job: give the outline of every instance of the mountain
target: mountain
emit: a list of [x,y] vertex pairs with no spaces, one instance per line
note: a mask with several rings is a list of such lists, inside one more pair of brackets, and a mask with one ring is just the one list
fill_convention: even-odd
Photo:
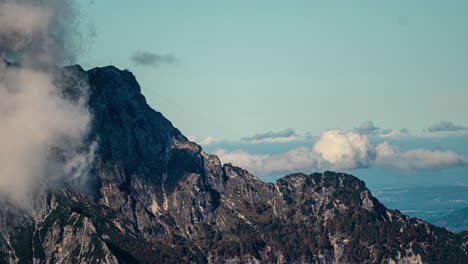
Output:
[[432,223],[436,220],[454,211],[464,208],[468,206],[468,186],[416,186],[403,186],[387,188],[373,188],[372,191],[373,195],[381,202],[390,208],[397,208],[402,212],[410,216],[419,218]]
[[200,146],[190,141],[166,119],[148,106],[132,73],[112,67],[97,68],[85,71],[78,66],[71,66],[64,69],[57,79],[66,96],[76,99],[83,95],[76,87],[84,81],[89,82],[89,108],[94,117],[87,143],[98,142],[98,148],[92,170],[84,183],[78,185],[67,182],[40,190],[34,199],[34,206],[26,210],[4,200],[0,207],[0,263],[330,263],[467,263],[468,232],[456,234],[387,208],[374,198],[363,182],[356,177],[342,173],[327,172],[308,175],[299,173],[286,176],[273,183],[265,183],[245,170],[228,164],[222,164],[216,156],[205,153]]
[[453,212],[434,221],[434,224],[438,226],[442,226],[453,232],[457,232],[468,231],[468,207]]

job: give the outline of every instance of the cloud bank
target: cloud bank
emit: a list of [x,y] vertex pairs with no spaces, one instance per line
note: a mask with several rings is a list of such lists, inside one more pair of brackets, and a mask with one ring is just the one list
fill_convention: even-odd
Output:
[[422,149],[417,149],[406,151],[402,151],[397,147],[385,142],[375,145],[371,144],[368,135],[360,134],[354,131],[346,132],[339,130],[330,130],[323,133],[312,147],[301,147],[279,155],[263,155],[253,154],[239,150],[231,152],[221,149],[214,152],[224,163],[231,163],[237,166],[243,167],[259,175],[270,175],[278,173],[288,173],[301,171],[306,172],[326,170],[349,170],[361,168],[376,167],[399,170],[407,172],[412,172],[422,170],[428,170],[439,169],[456,166],[465,166],[467,163],[467,158],[456,153],[452,152],[433,151]]
[[173,65],[177,63],[179,61],[178,60],[174,55],[170,54],[166,54],[162,55],[151,52],[145,51],[138,51],[134,53],[133,53],[131,57],[131,59],[135,64],[143,66],[158,67],[165,64]]
[[[87,149],[82,144],[82,139],[87,133],[91,117],[86,107],[87,96],[87,84],[75,88],[80,90],[81,97],[74,100],[64,98],[64,92],[55,82],[56,66],[73,56],[73,49],[69,51],[68,41],[73,38],[67,34],[73,33],[74,11],[70,1],[62,0],[45,0],[41,1],[25,0],[18,1],[0,0],[0,169],[0,194],[24,203],[29,199],[34,188],[51,180],[78,177],[84,174],[93,157],[93,147]],[[12,61],[13,64],[7,63],[6,60]]]
[[465,166],[468,162],[467,158],[451,151],[431,151],[423,149],[416,149],[402,152],[395,146],[390,145],[388,142],[384,142],[375,147],[376,154],[376,158],[374,162],[374,166],[378,167],[394,169],[410,172],[432,169],[440,169],[457,166]]

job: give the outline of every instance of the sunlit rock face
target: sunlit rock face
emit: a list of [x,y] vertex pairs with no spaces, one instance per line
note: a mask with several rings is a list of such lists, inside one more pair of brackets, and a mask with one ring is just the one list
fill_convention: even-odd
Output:
[[[89,83],[88,106],[93,118],[89,134],[86,139],[87,144],[97,144],[93,164],[88,174],[77,180],[55,183],[37,189],[30,207],[22,208],[4,200],[0,207],[0,263],[294,263],[467,263],[468,232],[457,235],[414,218],[403,215],[397,210],[389,210],[375,199],[362,181],[353,176],[340,173],[290,174],[274,183],[265,183],[245,170],[228,164],[221,164],[216,156],[206,154],[198,145],[188,140],[166,119],[148,106],[132,73],[112,67],[96,68],[85,72],[78,66],[66,67],[57,78],[65,94],[71,98],[80,96],[75,87],[80,81]],[[64,83],[60,76],[70,74],[77,77]]]

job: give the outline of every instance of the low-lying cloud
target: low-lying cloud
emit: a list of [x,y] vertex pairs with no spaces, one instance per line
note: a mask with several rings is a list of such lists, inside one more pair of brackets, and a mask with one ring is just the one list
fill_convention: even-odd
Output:
[[433,151],[422,149],[415,149],[407,151],[403,151],[387,142],[374,145],[370,142],[368,135],[360,134],[354,131],[346,132],[339,130],[330,130],[323,133],[312,147],[301,147],[282,154],[274,155],[249,153],[241,150],[231,151],[220,149],[214,152],[223,162],[246,168],[259,175],[269,175],[281,173],[288,173],[301,171],[305,172],[327,170],[349,170],[361,168],[377,167],[404,171],[409,172],[447,168],[455,166],[466,166],[467,158],[456,153],[448,151]]
[[177,63],[179,61],[174,55],[170,54],[164,54],[162,55],[151,52],[145,51],[137,51],[132,54],[131,59],[135,64],[143,66],[155,67],[159,67],[162,65],[173,65]]

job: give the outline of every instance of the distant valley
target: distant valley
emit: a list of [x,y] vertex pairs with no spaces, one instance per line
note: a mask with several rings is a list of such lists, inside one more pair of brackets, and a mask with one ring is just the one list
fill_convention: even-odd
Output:
[[433,223],[433,221],[441,217],[449,214],[457,210],[468,207],[468,186],[425,186],[421,187],[411,186],[401,186],[403,187],[387,188],[378,188],[374,189],[370,188],[374,195],[384,204],[389,208],[397,208],[402,212],[411,216],[420,218]]

